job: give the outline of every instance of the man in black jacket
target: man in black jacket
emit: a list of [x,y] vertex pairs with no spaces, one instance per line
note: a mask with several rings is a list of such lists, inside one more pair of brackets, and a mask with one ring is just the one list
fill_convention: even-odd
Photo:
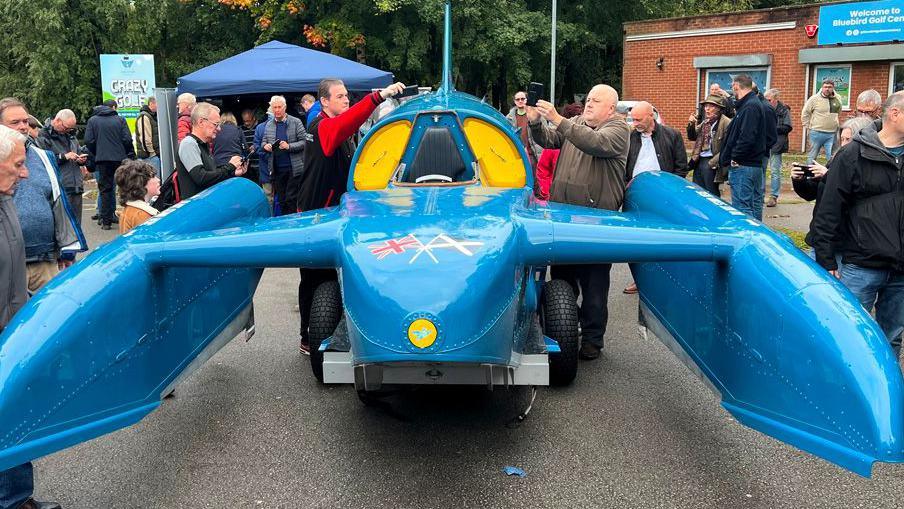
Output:
[[[737,99],[737,113],[728,128],[725,142],[720,154],[720,165],[729,168],[729,182],[731,187],[732,203],[734,207],[758,220],[762,219],[764,187],[764,168],[768,155],[767,127],[768,121],[764,105],[756,93],[752,93],[753,85],[752,79],[745,74],[735,76],[732,87]],[[774,122],[771,136],[774,138]]]
[[[904,170],[904,90],[889,96],[884,106],[883,124],[880,131],[864,128],[830,160],[824,190],[811,227],[817,262],[841,280],[858,299],[866,310],[876,309],[876,319],[888,338],[897,357],[901,347],[901,335],[904,330],[904,235],[902,231],[901,212],[904,207],[904,180],[900,177]],[[839,272],[835,256],[836,248],[841,250],[843,265]]]
[[110,100],[94,109],[92,117],[88,120],[84,140],[95,164],[95,168],[99,175],[98,183],[100,198],[99,220],[104,230],[111,230],[111,223],[118,223],[115,214],[115,182],[114,177],[115,171],[124,159],[136,159],[131,134],[125,120],[119,116],[116,110],[116,101]]
[[688,174],[687,156],[682,135],[677,131],[655,121],[653,106],[648,102],[640,101],[631,110],[633,132],[630,137],[630,142],[626,166],[626,182],[630,181],[634,176],[647,171],[663,171],[675,174],[683,178]]
[[[675,174],[684,179],[688,173],[687,160],[687,155],[681,134],[672,128],[656,122],[653,107],[650,103],[641,100],[631,109],[632,125],[632,130],[627,158],[625,182],[628,182],[635,176],[648,171],[663,171]],[[622,291],[627,294],[634,294],[638,292],[637,285],[633,282]]]
[[773,88],[764,92],[764,98],[774,110],[776,118],[776,143],[770,148],[769,165],[771,173],[771,187],[770,194],[766,200],[766,207],[775,207],[780,193],[782,170],[782,154],[788,151],[789,147],[788,134],[793,130],[789,108],[779,100],[781,90]]
[[220,129],[221,122],[219,108],[205,102],[195,104],[190,115],[192,130],[180,143],[176,160],[177,170],[177,183],[181,200],[189,198],[206,189],[218,183],[234,176],[242,176],[247,169],[240,155],[234,155],[223,166],[217,167],[210,150],[210,146]]

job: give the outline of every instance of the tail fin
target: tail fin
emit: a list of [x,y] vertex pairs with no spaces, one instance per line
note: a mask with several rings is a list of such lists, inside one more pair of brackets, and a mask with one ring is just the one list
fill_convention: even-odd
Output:
[[452,69],[452,43],[451,28],[452,24],[451,19],[451,0],[447,0],[445,4],[444,25],[443,58],[442,80],[440,90],[447,93],[454,90],[451,77]]

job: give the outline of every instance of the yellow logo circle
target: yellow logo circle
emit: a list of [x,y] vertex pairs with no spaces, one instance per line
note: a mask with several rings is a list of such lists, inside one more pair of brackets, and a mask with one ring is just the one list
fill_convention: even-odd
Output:
[[427,348],[434,344],[437,338],[437,330],[435,325],[430,321],[426,319],[417,319],[411,323],[408,329],[408,340],[414,345],[419,348]]

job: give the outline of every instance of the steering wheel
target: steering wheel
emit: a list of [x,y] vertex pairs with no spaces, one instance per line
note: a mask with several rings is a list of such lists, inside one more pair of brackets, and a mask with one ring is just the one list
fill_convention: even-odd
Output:
[[449,176],[438,174],[428,174],[415,179],[415,183],[419,184],[422,183],[452,183],[453,179]]

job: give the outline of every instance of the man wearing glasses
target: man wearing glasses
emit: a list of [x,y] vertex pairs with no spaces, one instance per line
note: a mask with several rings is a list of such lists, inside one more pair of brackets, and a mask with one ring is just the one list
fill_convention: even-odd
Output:
[[510,111],[506,117],[512,126],[519,130],[519,136],[526,149],[532,168],[536,171],[537,164],[542,148],[531,139],[528,125],[526,104],[527,98],[527,93],[523,91],[519,91],[514,94],[514,106]]
[[191,113],[191,132],[180,143],[176,160],[177,166],[177,181],[181,199],[186,199],[218,183],[234,176],[242,176],[246,171],[247,167],[238,155],[231,157],[227,163],[217,167],[210,151],[210,145],[218,133],[221,124],[219,108],[203,101],[194,106]]
[[881,117],[882,113],[882,98],[878,91],[872,89],[868,89],[859,94],[857,99],[856,106],[857,113],[856,113],[855,117],[862,117],[873,121]]
[[77,118],[71,109],[61,109],[51,122],[39,131],[36,141],[38,146],[53,153],[55,156],[60,175],[60,180],[65,192],[72,212],[78,224],[81,225],[82,215],[82,197],[84,176],[88,173],[85,165],[87,161],[87,154],[79,154],[79,146],[74,134],[76,129]]

